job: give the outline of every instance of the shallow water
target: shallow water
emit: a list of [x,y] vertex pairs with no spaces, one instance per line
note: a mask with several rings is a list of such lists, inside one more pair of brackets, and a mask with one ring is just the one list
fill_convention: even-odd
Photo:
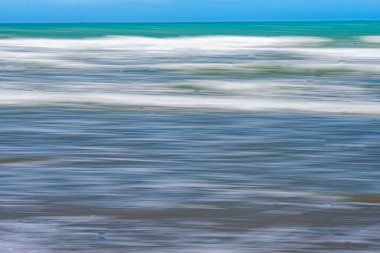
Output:
[[[375,32],[380,24],[372,23],[298,23],[282,25],[278,24],[234,24],[134,25],[44,25],[26,26],[18,25],[0,26],[0,34],[7,34],[0,44],[0,252],[13,253],[48,252],[275,252],[377,252],[380,247],[380,67],[380,40]],[[362,27],[359,32],[351,27]]]

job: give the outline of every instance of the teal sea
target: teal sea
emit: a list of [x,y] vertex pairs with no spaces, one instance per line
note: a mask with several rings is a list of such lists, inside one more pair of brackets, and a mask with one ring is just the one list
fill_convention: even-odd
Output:
[[349,38],[361,36],[379,35],[380,21],[353,21],[349,22],[265,22],[251,23],[247,22],[225,23],[104,23],[47,24],[0,24],[0,36],[4,38],[22,37],[61,38],[86,38],[108,36],[133,36],[154,37],[161,38],[165,37],[225,35],[236,36],[316,36],[339,38]]
[[123,253],[127,252],[162,253],[378,253],[380,244],[380,22],[286,22],[280,23],[204,23],[78,24],[0,24],[0,253]]

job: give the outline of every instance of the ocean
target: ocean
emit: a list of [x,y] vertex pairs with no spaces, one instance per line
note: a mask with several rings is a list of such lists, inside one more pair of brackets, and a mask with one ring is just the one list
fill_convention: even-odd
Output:
[[150,253],[304,253],[377,253],[380,248],[380,22],[285,22],[281,23],[170,23],[120,24],[0,24],[0,253],[62,253],[66,252],[111,253],[139,252]]

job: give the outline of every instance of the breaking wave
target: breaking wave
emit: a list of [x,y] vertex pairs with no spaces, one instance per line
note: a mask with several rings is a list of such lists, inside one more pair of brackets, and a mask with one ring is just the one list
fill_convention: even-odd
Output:
[[333,39],[317,37],[260,37],[238,36],[211,36],[164,38],[131,37],[109,37],[85,39],[40,39],[24,38],[0,40],[0,69],[2,73],[0,83],[1,98],[0,105],[60,105],[64,104],[81,105],[127,106],[177,108],[192,110],[243,111],[251,112],[274,111],[293,111],[341,114],[380,114],[380,95],[377,83],[380,73],[380,48],[363,48],[335,47],[329,46]]
[[124,94],[90,93],[58,93],[36,92],[20,92],[16,93],[4,93],[0,95],[0,105],[21,105],[25,106],[36,105],[93,105],[118,106],[153,107],[191,109],[196,110],[203,109],[207,110],[228,111],[259,112],[272,112],[291,111],[339,114],[369,114],[380,115],[380,102],[344,101],[315,101],[303,99],[294,99],[290,101],[283,99],[259,99],[237,98],[210,96],[183,96]]

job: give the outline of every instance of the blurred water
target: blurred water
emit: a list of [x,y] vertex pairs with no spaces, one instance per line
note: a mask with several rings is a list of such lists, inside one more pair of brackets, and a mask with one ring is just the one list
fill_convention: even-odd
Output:
[[[182,26],[156,25],[139,30],[141,25],[87,26],[85,30],[87,36],[79,36],[84,27],[64,28],[72,34],[63,38],[51,38],[65,30],[59,25],[51,27],[43,33],[38,25],[20,29],[18,25],[0,28],[0,34],[14,34],[0,41],[0,252],[8,253],[51,252],[307,252],[377,252],[380,247],[380,67],[380,40],[373,31],[375,24],[369,23],[366,32],[348,34],[353,24],[346,24],[339,37],[332,36],[328,26],[342,28],[342,24],[319,24],[303,34],[305,27],[299,24],[289,25],[289,36],[284,36],[285,30],[273,24],[266,24],[270,34],[263,34],[264,28],[251,31],[246,24],[239,27],[240,34],[230,34],[237,29],[225,24]],[[165,32],[170,35],[209,35],[184,37],[164,37]],[[210,25],[216,28],[218,36],[210,36]],[[95,37],[100,33],[113,36]],[[261,35],[282,35],[277,37],[265,37]],[[161,36],[154,36],[160,27]]]

